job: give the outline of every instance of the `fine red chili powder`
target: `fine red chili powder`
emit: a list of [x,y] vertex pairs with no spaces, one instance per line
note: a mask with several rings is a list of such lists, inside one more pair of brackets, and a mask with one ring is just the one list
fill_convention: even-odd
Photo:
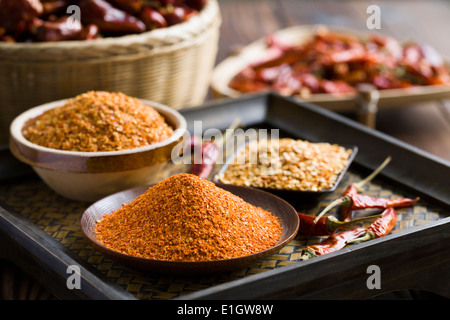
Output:
[[240,257],[260,252],[275,245],[281,236],[282,227],[278,218],[262,208],[251,205],[239,197],[218,187],[213,183],[190,174],[177,174],[151,187],[143,194],[114,212],[103,217],[96,225],[96,236],[101,243],[112,250],[139,257],[158,260],[181,261],[213,261]]

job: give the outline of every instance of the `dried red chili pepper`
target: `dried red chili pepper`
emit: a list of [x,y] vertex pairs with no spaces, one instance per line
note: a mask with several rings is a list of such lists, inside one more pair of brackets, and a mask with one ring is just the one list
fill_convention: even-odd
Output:
[[[374,179],[389,163],[391,161],[391,157],[389,156],[384,160],[382,164],[378,167],[368,176],[362,180],[358,182],[351,184],[342,195],[341,197],[352,196],[352,195],[357,194],[361,191],[362,191],[363,186]],[[347,221],[350,219],[352,210],[348,207],[342,206],[340,209],[340,214],[341,218],[343,221]]]
[[313,236],[321,236],[330,235],[340,228],[345,227],[360,222],[378,218],[381,216],[379,215],[369,216],[351,220],[346,222],[337,220],[337,218],[333,216],[327,216],[321,217],[316,223],[314,219],[317,217],[297,212],[300,219],[300,223],[299,232],[304,235]]
[[[336,200],[331,203],[315,218],[317,222],[320,218],[320,217],[336,205],[340,205],[350,213],[355,210],[370,209],[377,209],[398,208],[411,206],[418,202],[421,199],[418,197],[414,199],[408,198],[396,198],[392,199],[372,197],[372,196],[356,193],[358,194],[353,194],[342,197]],[[350,221],[348,219],[343,221]]]
[[213,141],[207,141],[203,143],[201,151],[201,162],[193,162],[190,173],[200,177],[204,179],[208,179],[213,169],[218,157],[220,153],[220,150],[217,144]]
[[333,233],[327,238],[319,244],[308,246],[304,249],[300,258],[302,260],[306,260],[311,258],[340,250],[349,244],[353,243],[360,242],[382,237],[390,233],[395,226],[397,219],[395,208],[388,208],[382,213],[380,217],[376,220],[367,228],[357,228],[352,230]]
[[396,212],[394,208],[390,207],[383,212],[381,217],[372,223],[366,230],[363,236],[350,240],[346,243],[352,243],[366,241],[373,239],[382,237],[390,233],[395,226],[397,220],[397,216]]
[[357,228],[352,230],[337,232],[332,234],[320,243],[320,244],[308,246],[302,250],[301,260],[306,260],[314,257],[323,255],[340,250],[345,247],[350,240],[356,239],[360,237],[366,233],[366,228]]
[[391,199],[383,198],[379,198],[358,193],[364,187],[362,186],[370,181],[390,162],[391,158],[389,156],[381,165],[366,178],[349,186],[340,198],[332,202],[320,213],[316,216],[316,221],[327,212],[337,205],[341,205],[340,212],[342,221],[350,221],[351,214],[354,210],[371,209],[381,209],[406,207],[411,206],[418,202],[420,198],[418,197],[414,199],[408,198],[397,198]]
[[[372,180],[388,165],[391,160],[391,156],[388,156],[381,165],[376,168],[371,174],[359,182],[353,183],[347,187],[347,188],[341,196],[340,199],[338,199],[329,204],[318,216],[319,217],[327,212],[337,205],[339,205],[342,198],[349,196],[351,197],[352,195],[357,194],[362,190],[363,186]],[[351,216],[351,210],[345,207],[341,207],[340,211],[341,221],[349,221]]]
[[77,20],[73,20],[71,25],[68,24],[69,16],[65,16],[55,21],[43,21],[36,29],[36,39],[39,41],[43,41],[47,42],[54,41],[81,40],[86,40],[93,39],[98,33],[98,28],[94,25],[90,25],[85,27],[80,24]]
[[351,211],[364,209],[369,208],[378,209],[395,208],[406,207],[411,206],[418,202],[420,198],[418,197],[414,199],[406,198],[393,198],[395,199],[377,198],[372,196],[361,194],[354,194],[350,196],[343,197],[341,206],[347,207]]
[[190,18],[198,13],[197,11],[193,9],[188,7],[176,6],[168,6],[160,9],[160,12],[164,18],[167,22],[167,25],[170,26],[184,22],[190,19]]
[[191,153],[192,154],[202,146],[202,141],[200,137],[195,135],[194,135],[190,137],[189,142],[189,149]]
[[146,31],[146,25],[140,20],[124,11],[121,10],[114,7],[109,3],[103,0],[82,0],[78,3],[81,10],[81,20],[84,25],[93,24],[97,25],[102,33],[109,34],[119,34],[140,33]]
[[[233,122],[230,127],[226,130],[225,135],[222,139],[218,139],[213,141],[207,141],[202,144],[201,153],[201,158],[199,159],[197,152],[194,152],[194,163],[192,164],[190,173],[198,176],[204,179],[208,179],[215,165],[217,160],[221,153],[221,148],[218,146],[226,144],[229,137],[234,130],[239,124],[241,120],[239,116]],[[191,139],[190,144],[191,152],[199,147],[199,144],[197,139],[194,135]]]
[[143,7],[141,12],[139,16],[139,18],[143,21],[147,28],[147,30],[151,30],[159,28],[164,28],[168,26],[167,22],[163,16],[158,11],[147,6]]
[[28,32],[30,23],[41,14],[43,13],[43,7],[41,2],[37,0],[2,0],[0,3],[0,28],[2,28],[8,33],[14,37],[18,37],[22,34]]

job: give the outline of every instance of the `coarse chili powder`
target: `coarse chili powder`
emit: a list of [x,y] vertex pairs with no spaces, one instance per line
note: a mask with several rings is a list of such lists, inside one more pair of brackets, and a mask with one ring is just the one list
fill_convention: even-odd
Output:
[[153,144],[169,138],[173,133],[173,129],[166,123],[164,118],[151,106],[146,105],[135,98],[120,93],[101,91],[90,91],[67,101],[63,106],[52,109],[33,119],[23,127],[23,136],[31,142],[49,148],[72,151],[96,152],[103,151],[114,151],[138,148]]
[[172,176],[151,187],[143,194],[114,212],[105,216],[96,223],[96,232],[97,240],[110,249],[133,256],[158,260],[181,261],[213,261],[240,257],[260,252],[273,246],[281,237],[282,228],[279,219],[267,211],[246,202],[239,197],[218,187],[213,183],[190,174],[183,173]]

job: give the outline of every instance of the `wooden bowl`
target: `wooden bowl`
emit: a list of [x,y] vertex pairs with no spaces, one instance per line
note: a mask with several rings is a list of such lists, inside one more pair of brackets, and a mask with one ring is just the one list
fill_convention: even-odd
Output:
[[96,239],[95,230],[96,221],[101,219],[104,215],[109,214],[123,206],[123,205],[132,201],[147,190],[149,186],[135,188],[117,193],[100,200],[90,206],[84,213],[81,218],[81,229],[89,243],[98,250],[107,256],[119,262],[134,268],[163,274],[180,275],[195,275],[219,273],[243,268],[258,262],[278,251],[296,236],[299,226],[299,218],[294,208],[287,202],[269,193],[252,188],[228,185],[217,184],[217,186],[238,196],[249,203],[269,211],[273,214],[278,217],[282,225],[282,233],[281,238],[273,247],[258,253],[242,257],[223,260],[211,261],[189,262],[178,262],[147,259],[133,256],[117,252],[108,248],[103,245]]
[[46,184],[57,193],[69,199],[86,202],[93,202],[113,193],[135,187],[152,183],[152,176],[156,175],[168,162],[171,158],[173,148],[182,141],[187,129],[187,124],[184,118],[178,111],[158,103],[141,99],[144,104],[152,106],[164,117],[166,121],[174,130],[173,135],[166,140],[144,147],[120,151],[90,152],[67,151],[48,148],[32,143],[23,137],[22,130],[27,121],[38,116],[47,110],[62,106],[68,100],[59,100],[29,109],[14,119],[10,128],[10,150],[17,159],[31,166]]

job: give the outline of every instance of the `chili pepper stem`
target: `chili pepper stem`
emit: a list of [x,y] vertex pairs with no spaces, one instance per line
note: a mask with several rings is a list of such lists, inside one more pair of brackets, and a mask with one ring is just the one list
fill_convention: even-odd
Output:
[[358,238],[349,240],[348,239],[347,244],[358,243],[358,242],[362,242],[370,240],[375,239],[375,237],[374,233],[370,232],[366,232],[365,234]]
[[[367,183],[371,181],[380,171],[384,169],[391,160],[391,156],[388,156],[378,168],[374,170],[371,174],[364,179],[360,181],[353,184],[354,187],[360,192],[363,186]],[[334,207],[338,205],[341,205],[346,204],[351,202],[352,200],[349,196],[344,196],[331,202],[325,209],[320,212],[314,221],[314,223],[318,223],[317,222],[323,215]]]
[[309,249],[306,249],[303,253],[299,259],[304,261],[312,258],[316,256],[315,252]]
[[[231,124],[229,128],[227,128],[223,137],[219,138],[213,142],[219,149],[219,153],[216,155],[216,159],[218,159],[222,157],[224,148],[226,148],[226,145],[231,136],[234,132],[241,122],[241,119],[238,115]],[[213,170],[211,170],[205,180],[209,180],[210,177]],[[214,163],[216,162],[214,159]]]
[[349,221],[340,221],[336,219],[335,221],[333,218],[333,223],[339,226],[337,227],[339,228],[345,226],[351,225],[362,221],[366,221],[374,219],[377,219],[382,217],[382,214],[377,214],[379,215],[374,215],[357,218]]
[[378,168],[374,170],[371,174],[362,180],[353,184],[356,189],[360,192],[361,192],[362,187],[367,183],[371,181],[376,176],[388,165],[391,160],[391,156],[388,156]]
[[348,203],[352,200],[349,197],[345,196],[346,197],[339,198],[333,201],[324,208],[317,216],[314,221],[314,223],[318,223],[316,222],[327,212],[336,206]]

